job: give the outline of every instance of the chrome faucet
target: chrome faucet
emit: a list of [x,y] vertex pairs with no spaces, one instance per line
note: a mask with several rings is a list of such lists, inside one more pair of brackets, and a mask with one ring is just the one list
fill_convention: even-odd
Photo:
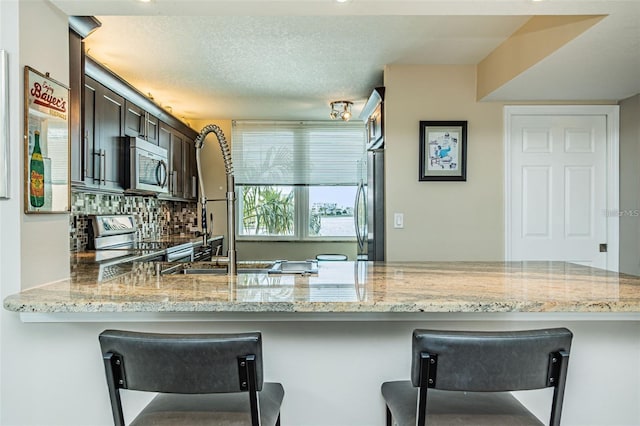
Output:
[[237,271],[236,252],[235,217],[235,191],[234,174],[231,154],[228,143],[223,132],[218,125],[210,124],[202,129],[195,140],[197,170],[202,214],[201,219],[204,245],[206,245],[209,235],[207,222],[206,207],[208,201],[222,201],[220,200],[207,200],[204,188],[200,154],[205,139],[208,134],[213,132],[216,136],[222,152],[227,180],[227,190],[226,194],[227,210],[228,250],[226,257],[218,257],[217,261],[226,261],[228,265],[227,268],[229,275],[235,275]]

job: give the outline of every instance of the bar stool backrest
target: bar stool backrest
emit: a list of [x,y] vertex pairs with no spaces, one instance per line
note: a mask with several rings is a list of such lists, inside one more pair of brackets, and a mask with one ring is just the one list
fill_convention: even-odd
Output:
[[527,390],[554,387],[550,424],[558,425],[560,421],[569,354],[573,334],[566,328],[504,332],[480,332],[424,330],[418,329],[413,331],[411,380],[414,387],[420,387],[418,402],[418,424],[424,424],[424,420],[428,389],[433,388],[452,391],[493,392]]
[[117,388],[154,392],[194,394],[203,393],[223,393],[248,391],[248,378],[244,378],[245,386],[242,385],[244,372],[239,360],[249,354],[255,367],[255,386],[258,391],[262,389],[263,379],[261,336],[259,332],[235,334],[166,334],[144,333],[114,330],[107,330],[100,334],[99,339],[109,380],[109,370]]

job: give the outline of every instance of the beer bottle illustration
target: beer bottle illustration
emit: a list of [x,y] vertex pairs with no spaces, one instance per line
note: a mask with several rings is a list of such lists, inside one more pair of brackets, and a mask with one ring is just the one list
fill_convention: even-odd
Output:
[[30,162],[30,204],[34,207],[43,207],[45,199],[44,194],[44,178],[45,180],[44,163],[39,142],[40,134],[39,130],[34,132],[35,142]]

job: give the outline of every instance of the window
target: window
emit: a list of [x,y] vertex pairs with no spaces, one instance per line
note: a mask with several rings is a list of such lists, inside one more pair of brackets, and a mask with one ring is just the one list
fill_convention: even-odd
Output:
[[282,122],[236,121],[233,125],[233,154],[238,204],[238,236],[248,238],[287,239],[355,239],[353,207],[358,184],[362,181],[365,168],[365,124],[358,122]]

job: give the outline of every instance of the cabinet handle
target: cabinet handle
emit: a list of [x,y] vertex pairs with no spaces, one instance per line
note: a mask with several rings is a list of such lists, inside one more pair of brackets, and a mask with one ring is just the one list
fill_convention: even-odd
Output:
[[103,167],[101,170],[101,176],[103,185],[106,185],[106,150],[101,150],[102,161],[103,163]]
[[[94,174],[93,179],[93,183],[96,183],[96,180],[100,185],[101,177],[101,172],[102,164],[101,160],[102,154],[101,149],[96,152],[94,150],[93,157],[93,169]],[[96,161],[96,156],[97,158],[97,164]]]
[[82,180],[84,180],[88,173],[88,162],[86,156],[86,153],[85,148],[88,148],[88,130],[85,130],[84,133],[83,138],[83,142],[82,151],[85,155],[83,155],[83,160],[84,166],[83,171]]

